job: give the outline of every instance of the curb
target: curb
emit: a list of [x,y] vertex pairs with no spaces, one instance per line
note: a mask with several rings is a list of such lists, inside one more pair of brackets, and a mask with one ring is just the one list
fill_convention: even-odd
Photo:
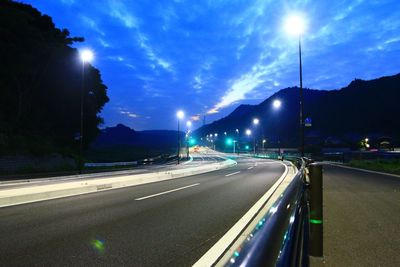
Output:
[[20,188],[1,190],[0,193],[0,207],[5,207],[47,200],[72,196],[103,191],[138,185],[157,182],[189,176],[210,172],[230,167],[236,165],[236,161],[228,159],[223,162],[216,163],[184,169],[142,174],[120,176],[120,177],[94,179],[69,182],[53,185],[40,185],[33,187]]

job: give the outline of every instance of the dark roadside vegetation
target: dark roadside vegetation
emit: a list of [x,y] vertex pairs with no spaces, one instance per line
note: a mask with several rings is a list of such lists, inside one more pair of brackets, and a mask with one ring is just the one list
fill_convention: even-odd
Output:
[[0,69],[0,176],[26,173],[75,172],[79,163],[79,149],[81,98],[83,93],[84,118],[83,139],[84,157],[86,162],[97,161],[109,162],[118,161],[133,161],[170,153],[173,147],[165,145],[157,149],[137,142],[126,146],[102,144],[96,141],[101,132],[99,128],[103,122],[100,113],[109,99],[107,95],[107,87],[102,80],[100,71],[87,62],[84,67],[84,81],[83,77],[83,66],[78,50],[72,45],[84,41],[84,37],[72,37],[67,29],[56,28],[51,17],[41,13],[32,6],[8,0],[0,1],[0,56],[1,60]]
[[396,174],[400,175],[400,160],[391,160],[378,159],[374,160],[352,160],[348,165],[353,167],[365,169],[370,170]]

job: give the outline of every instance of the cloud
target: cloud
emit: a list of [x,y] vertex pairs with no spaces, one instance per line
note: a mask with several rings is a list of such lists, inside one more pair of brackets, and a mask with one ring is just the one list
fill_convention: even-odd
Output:
[[121,1],[109,0],[108,3],[109,3],[109,7],[110,15],[118,19],[128,28],[136,28],[137,26],[137,19],[133,16],[130,14],[129,10]]
[[158,55],[155,51],[148,43],[148,37],[139,31],[137,31],[137,40],[140,47],[144,50],[147,57],[149,61],[162,68],[166,71],[172,73],[174,72],[172,68],[172,64],[165,59]]
[[190,117],[192,121],[199,121],[200,119],[200,114],[198,114]]
[[98,37],[100,38],[97,39],[101,46],[103,46],[105,48],[110,48],[111,46],[109,43],[102,38]]
[[204,83],[202,79],[199,75],[196,75],[193,79],[192,86],[197,93],[201,93],[202,92],[202,88]]
[[130,118],[138,118],[143,117],[141,116],[136,113],[129,111],[127,108],[123,107],[116,107],[116,109],[118,113],[126,116]]
[[98,33],[102,36],[105,36],[105,32],[99,28],[99,27],[95,21],[95,20],[92,19],[84,15],[80,15],[80,20],[81,18],[82,23],[91,29]]

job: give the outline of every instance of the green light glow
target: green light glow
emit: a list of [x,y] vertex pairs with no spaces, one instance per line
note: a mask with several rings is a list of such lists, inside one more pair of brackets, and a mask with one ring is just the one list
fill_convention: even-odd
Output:
[[322,224],[322,220],[314,219],[310,219],[310,223],[315,224]]
[[96,239],[97,240],[92,240],[91,243],[92,247],[97,250],[97,251],[101,253],[102,252],[103,252],[105,248],[104,243],[104,241]]
[[226,145],[232,145],[233,141],[231,138],[227,138],[226,141]]
[[239,252],[235,251],[234,254],[234,256],[238,257],[239,256]]
[[194,145],[196,142],[197,141],[193,138],[190,138],[189,143],[190,145]]

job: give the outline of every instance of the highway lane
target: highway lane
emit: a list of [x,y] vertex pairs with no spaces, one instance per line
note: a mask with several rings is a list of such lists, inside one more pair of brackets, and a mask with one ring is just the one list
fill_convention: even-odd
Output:
[[[114,190],[5,208],[0,208],[0,265],[13,266],[35,265],[40,266],[150,266],[190,266],[199,258],[242,217],[251,206],[268,190],[284,171],[284,167],[280,163],[257,159],[239,158],[236,166],[210,173],[161,182]],[[149,196],[153,197],[137,200]]]
[[395,177],[349,169],[324,164],[324,257],[324,262],[314,260],[310,266],[400,266],[399,250],[400,246],[400,177]]

